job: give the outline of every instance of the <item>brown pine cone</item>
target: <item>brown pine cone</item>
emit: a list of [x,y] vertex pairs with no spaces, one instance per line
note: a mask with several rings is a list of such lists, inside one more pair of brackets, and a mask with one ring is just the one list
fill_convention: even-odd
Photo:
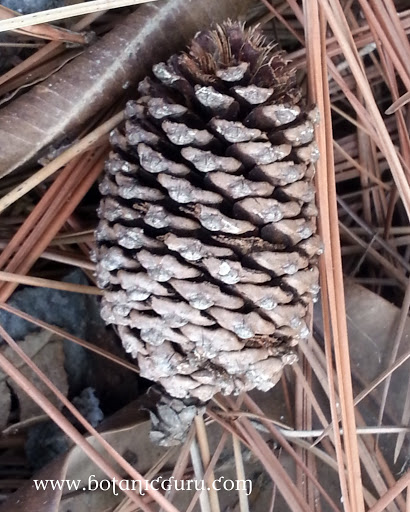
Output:
[[[321,251],[321,244],[316,233],[315,191],[312,182],[318,150],[313,138],[318,112],[303,105],[293,70],[283,53],[275,51],[256,30],[246,31],[240,23],[227,22],[214,30],[198,33],[188,51],[153,66],[153,76],[145,78],[138,86],[139,98],[127,104],[125,128],[111,133],[113,147],[100,188],[103,197],[99,210],[100,222],[96,232],[97,244],[96,254],[98,283],[105,290],[101,313],[105,321],[116,326],[126,351],[138,360],[142,376],[161,385],[165,395],[153,419],[156,442],[171,444],[183,438],[181,431],[192,421],[192,404],[206,404],[216,393],[235,394],[253,389],[268,390],[279,380],[283,366],[296,360],[291,348],[309,334],[305,320],[309,304],[318,292],[317,256]],[[179,419],[178,435],[164,424],[177,415]],[[189,413],[183,415],[184,404],[190,404]]]

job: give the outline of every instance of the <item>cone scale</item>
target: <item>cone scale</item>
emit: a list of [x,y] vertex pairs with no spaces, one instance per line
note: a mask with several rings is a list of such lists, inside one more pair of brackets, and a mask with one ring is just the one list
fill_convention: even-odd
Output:
[[283,53],[275,51],[256,30],[246,31],[240,23],[227,22],[211,30],[197,34],[187,51],[154,66],[150,77],[145,78],[138,86],[138,99],[127,103],[125,127],[111,134],[112,151],[106,164],[105,175],[100,185],[101,199],[95,256],[98,284],[104,291],[101,313],[106,322],[115,326],[125,349],[137,360],[142,376],[157,383],[160,400],[152,414],[152,439],[161,444],[171,445],[182,441],[197,411],[217,393],[236,394],[253,389],[268,390],[279,380],[283,367],[295,361],[294,346],[309,335],[306,319],[309,306],[318,292],[317,258],[321,251],[321,243],[316,233],[316,212],[313,178],[318,152],[314,137],[314,124],[318,122],[318,111],[305,106],[292,68]]

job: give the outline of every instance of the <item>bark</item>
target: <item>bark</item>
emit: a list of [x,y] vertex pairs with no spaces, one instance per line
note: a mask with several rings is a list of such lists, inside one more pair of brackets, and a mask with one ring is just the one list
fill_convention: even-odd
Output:
[[0,177],[4,176],[41,155],[50,144],[57,144],[59,140],[75,138],[82,126],[94,115],[113,104],[124,93],[124,89],[130,87],[147,74],[154,63],[167,58],[172,53],[183,49],[197,31],[229,17],[236,18],[246,9],[248,1],[224,0],[160,0],[142,6],[86,51],[51,77],[18,98],[0,110]]

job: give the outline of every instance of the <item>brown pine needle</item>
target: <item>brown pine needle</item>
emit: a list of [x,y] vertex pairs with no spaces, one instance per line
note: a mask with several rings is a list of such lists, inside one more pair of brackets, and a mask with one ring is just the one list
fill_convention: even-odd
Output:
[[76,16],[80,16],[104,10],[122,7],[155,1],[156,0],[93,0],[78,4],[46,10],[20,16],[16,18],[0,21],[0,32],[19,29],[24,27],[47,23]]
[[[323,290],[323,310],[325,330],[331,323],[336,365],[343,427],[346,434],[344,438],[344,454],[342,453],[340,440],[336,434],[336,445],[339,467],[343,465],[343,454],[346,458],[347,476],[347,488],[343,482],[345,471],[341,471],[341,484],[346,511],[364,512],[364,507],[359,455],[355,431],[356,427],[355,422],[345,308],[342,269],[334,172],[334,165],[331,136],[332,132],[326,62],[325,25],[320,16],[317,1],[308,2],[304,2],[306,21],[310,90],[313,101],[318,105],[323,118],[316,132],[321,157],[317,167],[317,183],[320,214],[319,219],[320,230],[325,248],[321,266],[321,274]],[[333,422],[338,421],[334,396],[331,403]],[[324,11],[329,20],[330,6]],[[327,332],[326,339],[330,342],[329,332]],[[323,9],[325,0],[319,2]],[[329,373],[329,379],[332,387],[333,382]],[[343,36],[339,34],[338,40]]]
[[407,471],[375,504],[367,512],[384,512],[389,504],[402,492],[410,485],[410,470]]
[[407,104],[410,102],[410,91],[409,91],[399,98],[387,109],[386,108],[385,114],[390,115],[394,113],[398,110],[402,108]]
[[[122,479],[120,475],[107,463],[105,459],[72,425],[65,417],[17,368],[0,353],[0,368],[15,381],[74,442],[111,478]],[[70,412],[74,415],[90,434],[94,436],[103,447],[124,470],[134,479],[142,482],[148,494],[167,512],[179,512],[176,508],[157,491],[150,486],[146,484],[146,480],[99,434],[57,388],[31,360],[18,345],[0,325],[0,334],[7,342],[21,357],[24,361],[59,399]],[[128,497],[145,512],[154,512],[144,502],[136,492],[129,490],[123,490]]]
[[[407,389],[406,398],[403,408],[403,411],[401,419],[401,424],[408,425],[410,421],[410,380],[409,380]],[[405,431],[401,431],[398,436],[397,439],[394,454],[394,463],[396,463],[405,440],[406,433]]]
[[32,176],[20,184],[13,190],[0,199],[0,213],[26,194],[35,187],[51,176],[62,167],[67,164],[73,159],[93,147],[96,143],[100,143],[106,140],[106,135],[124,119],[124,113],[120,112],[112,117],[75,144],[61,154],[55,159],[37,172]]
[[91,286],[57,281],[41,278],[16,274],[8,272],[0,271],[0,281],[22,284],[31,286],[47,288],[70,292],[87,294],[92,295],[102,295],[103,291],[93,286]]
[[[232,436],[232,439],[234,451],[235,462],[237,481],[245,482],[246,478],[243,461],[240,442],[236,436]],[[239,499],[239,506],[240,512],[250,512],[248,498],[246,491],[242,486],[238,489]]]
[[[410,213],[410,142],[408,134],[410,71],[408,66],[410,23],[410,10],[393,0],[304,0],[304,13],[298,0],[261,0],[250,27],[260,22],[286,47],[289,41],[298,48],[290,56],[302,79],[308,78],[312,102],[319,105],[322,118],[317,134],[321,153],[317,176],[321,231],[325,247],[320,270],[324,324],[324,347],[314,338],[299,343],[301,362],[283,376],[290,390],[286,395],[289,418],[288,425],[279,421],[274,410],[268,418],[248,396],[233,401],[217,395],[204,418],[196,421],[171,473],[176,480],[192,476],[188,455],[191,448],[198,478],[210,483],[214,480],[214,471],[228,440],[232,435],[237,479],[245,479],[241,449],[242,445],[251,451],[272,479],[274,494],[282,493],[291,511],[340,510],[362,512],[365,504],[369,512],[410,512],[410,472],[400,478],[375,444],[375,436],[380,436],[382,450],[397,436],[394,458],[398,458],[408,427],[410,392],[403,392],[402,408],[393,410],[402,421],[395,425],[372,425],[356,406],[383,382],[385,388],[371,397],[379,405],[381,419],[392,374],[410,359],[410,349],[398,357],[398,342],[407,317],[410,229],[404,212]],[[26,180],[13,172],[1,182],[0,213],[13,204],[0,226],[0,267],[0,298],[5,302],[18,284],[42,286],[79,293],[103,294],[98,288],[27,276],[39,257],[81,267],[91,280],[95,266],[87,258],[94,239],[93,230],[78,205],[100,174],[108,148],[108,132],[124,119],[120,113],[69,148],[65,153]],[[58,9],[2,21],[0,8],[0,32],[10,24],[21,25],[10,30],[30,35],[54,39],[0,77],[0,89],[6,94],[16,91],[32,72],[32,82],[49,74],[67,55],[61,38],[84,43],[84,36],[78,33],[109,8],[142,3],[146,0],[93,0]],[[357,374],[356,359],[351,357],[356,396],[354,400],[346,326],[343,285],[348,286],[360,283],[384,298],[394,296],[398,303],[406,291],[400,318],[391,335],[390,351],[382,353],[385,364],[367,378]],[[135,371],[137,367],[95,346],[0,302],[1,308]],[[156,509],[177,512],[173,504],[176,489],[169,489],[165,498],[151,496],[137,504],[135,496],[127,495],[114,510],[125,512]],[[45,407],[51,418],[65,430],[67,426],[58,411],[51,409],[37,388],[24,380],[0,354],[0,365]],[[344,504],[334,503],[326,493],[327,479],[316,479],[315,467],[324,464],[338,475]],[[74,408],[73,414],[127,476],[137,479],[138,475],[87,423]],[[217,497],[210,492],[195,492],[186,512],[201,508],[202,512],[220,512]],[[56,16],[77,16],[91,8],[95,10],[72,27],[72,34],[48,24]],[[277,458],[270,444],[274,440],[296,466],[296,477],[284,467],[282,456]],[[213,454],[208,447],[209,424],[217,422],[222,432]],[[168,451],[142,478],[153,478],[167,461]],[[249,512],[248,497],[240,493],[236,511]],[[70,431],[71,438],[82,447],[80,433]],[[22,198],[39,184],[40,200],[35,203],[36,192]],[[275,511],[279,504],[268,500],[264,508]],[[116,474],[111,460],[103,469]],[[56,394],[65,406],[72,407],[65,397]],[[47,378],[34,366],[33,370],[42,380]],[[342,277],[341,256],[348,279]],[[360,465],[366,484],[361,484]],[[53,183],[44,183],[52,175]],[[313,382],[321,387],[318,394]],[[26,219],[22,212],[30,211]]]
[[[204,473],[200,452],[196,439],[194,438],[191,443],[190,452],[192,464],[196,481],[204,481],[203,477]],[[201,512],[212,512],[209,496],[205,488],[200,491],[199,497]]]
[[85,341],[69,333],[58,327],[51,325],[7,304],[0,304],[0,309],[8,312],[28,321],[61,337],[77,344],[130,370],[139,374],[139,369],[134,365],[125,360],[110,353],[94,344]]
[[[33,70],[42,63],[51,58],[63,52],[65,47],[61,41],[53,41],[40,48],[37,52],[23,60],[17,65],[7,72],[0,76],[0,86],[11,81],[18,76],[23,76]],[[73,25],[72,30],[79,31],[86,29],[92,21],[102,14],[105,11],[101,11],[95,14],[91,14],[84,17],[79,21]]]
[[[402,165],[395,149],[392,143],[364,72],[356,48],[345,34],[350,31],[339,3],[326,0],[319,0],[331,28],[343,50],[344,55],[349,64],[351,71],[366,102],[367,111],[372,117],[377,136],[377,143],[383,151],[389,164],[398,189],[409,218],[410,218],[410,187],[404,173]],[[365,1],[360,3],[364,5]]]
[[[205,424],[203,416],[196,416],[195,419],[196,434],[197,438],[203,466],[205,471],[209,465],[211,458]],[[220,512],[220,508],[218,495],[216,489],[212,486],[215,480],[215,476],[212,471],[206,481],[209,489],[209,498],[210,508],[211,512]]]
[[[396,332],[393,340],[392,341],[392,347],[388,362],[389,366],[393,365],[396,360],[405,330],[410,306],[410,281],[408,281],[405,295],[399,318]],[[386,379],[384,383],[378,419],[378,425],[381,425],[387,400],[387,398],[391,381],[392,375],[389,375]]]
[[[61,41],[79,44],[86,44],[87,40],[84,34],[76,33],[59,27],[55,27],[47,24],[40,24],[42,25],[37,25],[23,29],[17,29],[15,32],[34,37],[56,41]],[[19,14],[3,6],[0,6],[0,20],[12,19],[20,16]]]

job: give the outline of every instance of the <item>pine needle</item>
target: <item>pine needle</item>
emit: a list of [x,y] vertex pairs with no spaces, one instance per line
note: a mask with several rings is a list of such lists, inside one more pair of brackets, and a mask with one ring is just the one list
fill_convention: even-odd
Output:
[[31,286],[47,288],[77,293],[102,296],[102,290],[98,289],[97,287],[72,283],[56,281],[53,280],[36,277],[21,275],[8,272],[0,271],[0,281],[22,284]]
[[29,26],[51,22],[72,17],[85,15],[103,10],[122,7],[156,1],[154,0],[92,0],[87,2],[42,11],[24,15],[9,19],[0,21],[0,32],[4,32],[10,30],[14,30]]

